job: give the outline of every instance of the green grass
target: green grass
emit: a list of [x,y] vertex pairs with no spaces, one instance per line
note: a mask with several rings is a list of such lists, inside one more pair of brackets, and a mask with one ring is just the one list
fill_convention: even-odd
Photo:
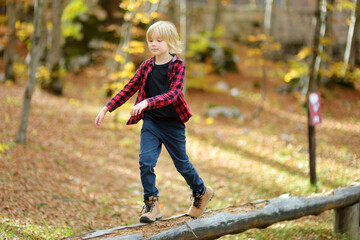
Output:
[[72,231],[71,227],[65,226],[67,227],[54,227],[48,223],[44,224],[37,224],[32,221],[25,221],[14,219],[0,218],[0,238],[2,239],[17,240],[15,239],[24,240],[52,239],[56,239],[64,236],[68,236],[72,235],[73,231]]

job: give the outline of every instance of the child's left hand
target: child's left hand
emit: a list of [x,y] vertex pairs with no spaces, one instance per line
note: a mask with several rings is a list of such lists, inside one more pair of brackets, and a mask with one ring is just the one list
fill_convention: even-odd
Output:
[[142,113],[142,111],[146,109],[148,105],[148,102],[145,100],[141,101],[141,102],[137,104],[133,107],[132,108],[130,114],[131,112],[131,116],[135,116],[141,113]]

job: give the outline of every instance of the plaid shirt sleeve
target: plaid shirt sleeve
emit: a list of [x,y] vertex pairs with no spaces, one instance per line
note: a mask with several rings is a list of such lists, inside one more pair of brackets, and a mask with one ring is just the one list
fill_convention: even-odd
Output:
[[139,88],[141,84],[141,79],[142,71],[144,64],[142,64],[138,69],[135,74],[130,80],[119,93],[116,94],[106,105],[110,112],[114,111],[115,109],[119,107],[123,104],[132,96],[136,93]]
[[153,109],[158,108],[169,105],[177,100],[178,97],[182,90],[184,82],[185,74],[185,65],[183,61],[176,61],[174,64],[174,69],[171,74],[170,79],[171,83],[169,89],[169,91],[163,94],[152,97],[147,99],[148,103],[148,109]]

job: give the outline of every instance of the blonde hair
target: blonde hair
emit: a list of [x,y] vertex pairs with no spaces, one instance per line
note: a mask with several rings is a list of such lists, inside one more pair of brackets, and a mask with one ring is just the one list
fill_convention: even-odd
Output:
[[146,34],[146,39],[149,43],[149,38],[151,38],[155,35],[157,35],[169,45],[169,52],[178,54],[182,52],[181,43],[179,40],[179,35],[176,28],[174,24],[168,21],[158,21],[150,26],[147,31]]

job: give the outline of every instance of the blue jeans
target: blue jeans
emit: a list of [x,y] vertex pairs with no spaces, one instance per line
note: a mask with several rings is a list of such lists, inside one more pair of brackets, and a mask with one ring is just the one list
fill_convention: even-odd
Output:
[[156,177],[154,169],[161,151],[162,143],[164,145],[169,153],[178,172],[182,175],[192,191],[195,192],[202,192],[205,188],[203,180],[200,177],[198,173],[190,161],[186,153],[185,126],[181,124],[175,124],[172,122],[167,122],[163,121],[158,123],[149,118],[144,118],[141,133],[141,138],[139,159],[141,180],[144,191],[144,198],[147,198],[151,196],[158,196],[159,191],[156,187]]

